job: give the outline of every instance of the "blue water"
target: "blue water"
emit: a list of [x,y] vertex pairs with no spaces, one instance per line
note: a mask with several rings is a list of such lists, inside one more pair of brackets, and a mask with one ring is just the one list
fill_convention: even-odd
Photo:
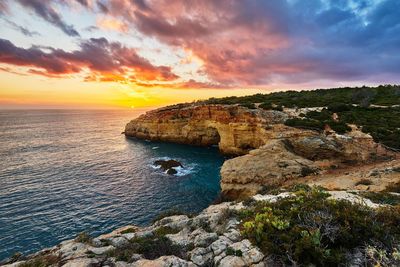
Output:
[[[37,111],[0,111],[0,260],[16,252],[29,253],[57,244],[61,241],[75,237],[79,232],[86,231],[95,236],[128,224],[146,225],[162,211],[175,208],[191,212],[199,211],[211,203],[219,193],[219,171],[224,159],[215,148],[204,148],[164,143],[159,143],[128,139],[121,133],[126,123],[140,114],[136,111],[79,111],[63,110]],[[185,168],[178,176],[169,176],[152,167],[152,163],[159,158],[170,158],[180,160]]]

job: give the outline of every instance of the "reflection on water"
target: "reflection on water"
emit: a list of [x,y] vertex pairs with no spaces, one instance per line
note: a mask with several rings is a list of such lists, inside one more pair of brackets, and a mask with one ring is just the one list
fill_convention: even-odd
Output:
[[[113,230],[114,228],[128,224],[146,225],[160,212],[173,207],[192,212],[201,210],[214,200],[219,191],[219,170],[223,160],[215,148],[203,148],[165,143],[158,143],[129,139],[120,134],[127,122],[138,114],[131,111],[83,111],[60,110],[56,111],[0,111],[0,260],[17,251],[26,253],[57,244],[62,240],[72,238],[81,231],[87,231],[95,235]],[[181,161],[185,168],[179,176],[169,176],[152,167],[152,163],[159,158],[171,158]]]

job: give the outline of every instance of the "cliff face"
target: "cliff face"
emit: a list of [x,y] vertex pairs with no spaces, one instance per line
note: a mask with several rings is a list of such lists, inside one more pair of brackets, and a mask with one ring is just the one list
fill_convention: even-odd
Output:
[[351,126],[353,130],[345,135],[340,135],[333,133],[324,133],[285,126],[283,123],[290,117],[295,116],[293,110],[277,111],[271,110],[253,109],[232,105],[179,105],[151,111],[128,123],[125,130],[126,136],[144,139],[205,146],[218,145],[221,152],[225,154],[239,156],[225,162],[221,169],[221,187],[224,194],[234,198],[250,196],[265,188],[282,185],[308,176],[321,177],[333,169],[345,169],[349,166],[362,165],[381,158],[397,156],[387,151],[374,142],[370,135],[360,132],[356,126]]
[[300,132],[295,129],[287,127],[282,124],[288,117],[285,113],[277,111],[250,110],[239,106],[207,105],[201,106],[193,106],[178,108],[161,109],[149,112],[128,123],[125,130],[125,135],[143,139],[172,142],[186,144],[206,146],[217,145],[222,153],[232,155],[242,155],[253,149],[257,148],[265,144],[267,140],[293,133]]

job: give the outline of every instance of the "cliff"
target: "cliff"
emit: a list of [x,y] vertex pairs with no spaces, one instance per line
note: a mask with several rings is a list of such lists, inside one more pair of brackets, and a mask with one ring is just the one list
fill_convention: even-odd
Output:
[[[305,177],[323,177],[333,169],[345,171],[352,166],[363,166],[368,165],[370,169],[374,169],[375,163],[384,160],[397,158],[397,154],[387,150],[375,142],[371,136],[360,131],[356,125],[351,125],[351,131],[345,134],[338,134],[331,130],[322,132],[291,127],[284,125],[285,121],[290,118],[296,118],[300,114],[315,110],[321,110],[321,108],[270,110],[266,110],[259,108],[251,109],[237,105],[192,105],[188,104],[174,106],[151,111],[128,123],[125,130],[125,135],[129,137],[194,145],[206,146],[217,145],[222,153],[238,157],[227,160],[223,165],[221,171],[221,186],[223,194],[232,198],[241,198],[253,195],[263,189],[283,185]],[[395,175],[390,182],[400,180],[400,175]],[[384,188],[388,183],[378,188]],[[354,186],[359,182],[355,180]],[[364,174],[359,179],[365,178]]]

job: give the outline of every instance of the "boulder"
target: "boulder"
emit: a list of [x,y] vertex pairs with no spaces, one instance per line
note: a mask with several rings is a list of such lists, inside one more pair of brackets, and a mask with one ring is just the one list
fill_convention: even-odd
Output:
[[179,162],[175,160],[158,160],[154,162],[154,166],[160,166],[161,169],[168,174],[173,175],[177,173],[177,172],[174,168],[178,167],[182,167],[183,169],[183,165]]

